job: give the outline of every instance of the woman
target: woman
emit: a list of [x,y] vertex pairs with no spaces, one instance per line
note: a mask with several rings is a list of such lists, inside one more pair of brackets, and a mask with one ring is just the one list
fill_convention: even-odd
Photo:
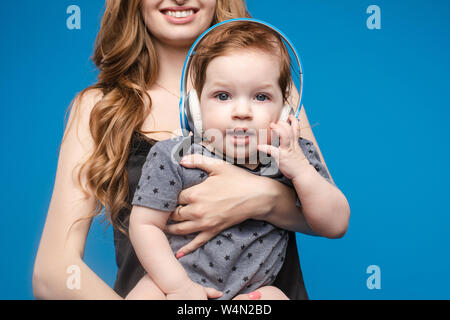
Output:
[[[237,0],[107,0],[93,59],[100,71],[97,84],[86,89],[75,99],[61,147],[53,195],[35,263],[33,278],[34,296],[44,299],[108,299],[139,298],[140,281],[144,275],[126,234],[130,207],[129,202],[134,193],[142,164],[153,143],[171,137],[169,133],[179,129],[178,92],[183,63],[189,47],[199,35],[211,25],[226,19],[248,16],[244,1]],[[177,213],[178,224],[172,227],[169,232],[183,234],[202,231],[186,250],[193,250],[222,230],[250,218],[264,220],[285,229],[306,233],[311,233],[295,203],[295,194],[293,190],[271,179],[250,174],[237,167],[218,164],[195,163],[191,165],[207,171],[211,174],[205,182],[186,190],[180,195],[179,202],[184,205]],[[92,217],[100,212],[105,207],[114,229],[117,261],[119,268],[114,291],[83,262],[84,248]],[[294,233],[291,233],[288,257],[275,284],[291,299],[307,298],[299,265]],[[79,290],[67,290],[67,267],[74,265],[80,268],[81,286]],[[301,134],[306,138],[315,141],[311,130],[306,128]],[[309,126],[303,109],[299,117],[304,126]],[[345,233],[346,226],[336,232],[336,238]],[[260,297],[254,294],[249,297]]]

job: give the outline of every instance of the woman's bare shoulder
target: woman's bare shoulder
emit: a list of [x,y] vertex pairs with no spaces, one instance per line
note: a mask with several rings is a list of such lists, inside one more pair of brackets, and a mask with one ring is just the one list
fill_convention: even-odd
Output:
[[76,95],[73,100],[65,130],[63,142],[70,136],[76,136],[78,141],[82,143],[91,140],[90,129],[90,125],[89,124],[92,111],[94,107],[103,97],[103,92],[99,89],[94,88],[85,90]]
[[89,116],[92,110],[98,101],[99,102],[103,97],[103,93],[102,90],[95,88],[92,88],[85,90],[76,95],[74,99],[71,114],[75,111],[78,115],[82,117]]

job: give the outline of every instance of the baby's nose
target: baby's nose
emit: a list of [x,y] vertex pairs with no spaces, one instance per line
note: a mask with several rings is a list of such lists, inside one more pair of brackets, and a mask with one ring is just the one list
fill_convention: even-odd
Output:
[[233,119],[252,119],[253,115],[252,110],[252,108],[249,102],[245,101],[237,101],[233,107],[232,116]]

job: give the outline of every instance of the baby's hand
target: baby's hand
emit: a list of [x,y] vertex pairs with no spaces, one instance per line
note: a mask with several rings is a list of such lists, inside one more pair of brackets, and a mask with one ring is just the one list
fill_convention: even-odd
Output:
[[304,154],[299,144],[300,132],[300,126],[299,121],[295,116],[289,116],[290,123],[283,121],[278,121],[278,124],[272,123],[269,128],[276,133],[280,140],[280,145],[278,148],[270,145],[258,145],[258,150],[272,156],[275,160],[280,170],[286,178],[293,180],[300,175],[302,171],[309,166],[309,161]]
[[188,279],[186,282],[181,285],[176,290],[167,293],[167,300],[206,300],[209,298],[218,298],[223,295],[221,292],[213,288],[206,288]]

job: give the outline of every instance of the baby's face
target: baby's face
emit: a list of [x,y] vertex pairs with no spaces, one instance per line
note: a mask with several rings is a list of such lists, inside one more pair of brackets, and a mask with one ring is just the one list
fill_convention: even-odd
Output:
[[223,56],[217,57],[210,62],[207,68],[204,86],[200,98],[200,102],[203,124],[203,129],[207,138],[214,137],[212,144],[215,149],[242,163],[248,163],[249,157],[257,154],[257,144],[270,144],[271,132],[269,126],[271,122],[277,122],[283,105],[283,96],[278,83],[280,72],[280,63],[278,57],[260,50],[253,50],[234,50]]

